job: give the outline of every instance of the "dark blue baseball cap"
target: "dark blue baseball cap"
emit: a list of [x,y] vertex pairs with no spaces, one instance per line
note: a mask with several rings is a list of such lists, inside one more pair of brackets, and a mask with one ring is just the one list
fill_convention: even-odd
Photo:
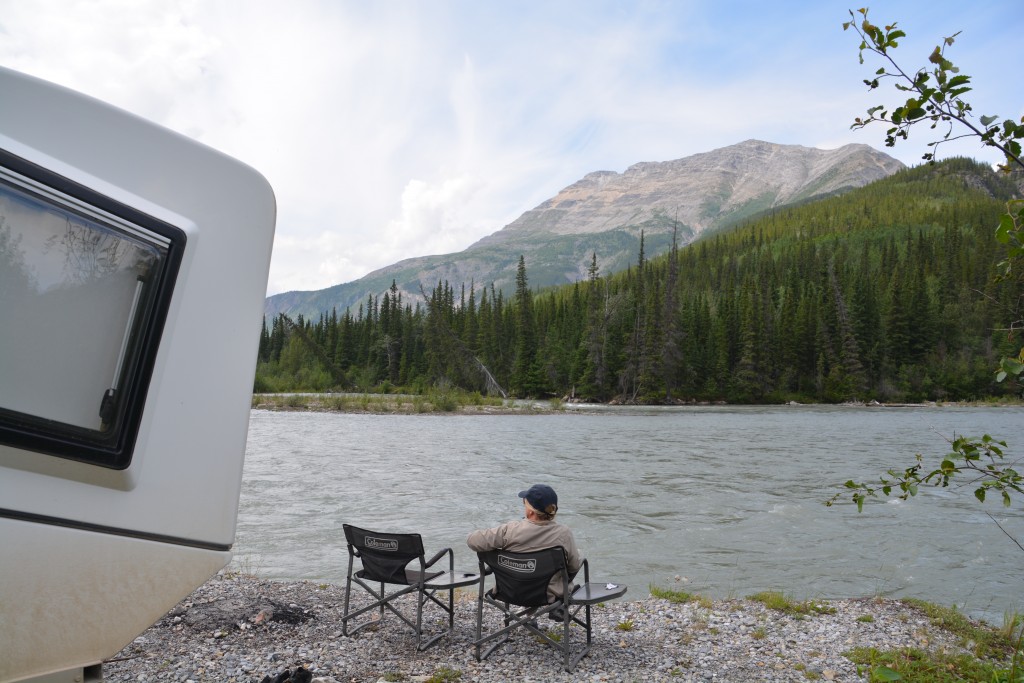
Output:
[[[536,484],[524,491],[519,492],[518,497],[525,499],[536,511],[548,514],[554,514],[557,510],[557,505],[558,501],[556,492],[550,486],[542,484]],[[553,505],[553,509],[548,508]]]

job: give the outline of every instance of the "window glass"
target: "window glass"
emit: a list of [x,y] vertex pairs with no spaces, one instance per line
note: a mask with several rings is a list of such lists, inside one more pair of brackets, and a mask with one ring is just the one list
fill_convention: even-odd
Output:
[[[126,412],[126,396],[139,375],[138,369],[147,321],[151,321],[155,294],[170,240],[57,191],[0,169],[0,322],[0,421],[16,425],[21,434],[34,432],[60,440],[95,444],[108,449],[118,443]],[[78,459],[96,459],[72,453],[57,452]]]

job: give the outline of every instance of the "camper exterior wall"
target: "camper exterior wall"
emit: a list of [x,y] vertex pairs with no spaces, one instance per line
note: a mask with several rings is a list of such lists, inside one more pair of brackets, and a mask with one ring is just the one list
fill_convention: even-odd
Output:
[[269,183],[251,168],[191,140],[80,94],[0,68],[0,149],[173,226],[186,234],[186,243],[159,344],[131,461],[120,471],[0,444],[0,669],[0,681],[12,681],[98,662],[115,652],[228,561],[234,536],[258,338],[274,231],[275,201]]

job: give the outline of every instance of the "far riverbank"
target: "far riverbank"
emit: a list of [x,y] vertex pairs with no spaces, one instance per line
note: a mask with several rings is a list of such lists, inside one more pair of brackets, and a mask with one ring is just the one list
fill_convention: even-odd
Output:
[[[348,393],[303,393],[253,394],[251,407],[256,409],[365,414],[417,414],[512,415],[516,414],[531,415],[564,412],[582,413],[597,412],[624,404],[614,403],[600,404],[583,402],[567,398],[533,399],[505,399],[498,397],[486,397],[479,394],[450,391],[433,391],[424,394]],[[1022,407],[1024,402],[1003,400],[998,402],[930,402],[915,404],[904,403],[850,402],[839,405],[855,407],[903,408],[908,407]],[[701,402],[694,401],[652,405],[630,404],[633,408],[656,408],[698,406],[725,406],[725,402]],[[785,405],[808,405],[794,402]]]

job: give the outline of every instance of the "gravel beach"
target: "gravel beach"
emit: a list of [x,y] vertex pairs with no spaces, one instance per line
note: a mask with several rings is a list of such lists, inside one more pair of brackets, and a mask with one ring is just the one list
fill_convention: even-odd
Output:
[[[944,649],[958,651],[957,638],[930,625],[926,615],[897,601],[876,599],[819,600],[824,612],[795,617],[748,599],[676,603],[649,597],[647,587],[631,587],[623,599],[594,608],[594,646],[571,674],[562,670],[557,652],[539,644],[522,630],[482,663],[475,660],[472,645],[476,615],[476,591],[458,592],[454,632],[423,653],[416,652],[414,636],[395,616],[386,614],[382,623],[348,638],[341,633],[345,585],[310,582],[278,582],[247,575],[221,574],[207,582],[103,666],[106,681],[259,682],[302,668],[301,678],[321,683],[375,683],[379,681],[494,681],[867,681],[844,653],[855,647]],[[365,592],[353,593],[354,604],[369,604]],[[434,617],[440,610],[424,611]]]

